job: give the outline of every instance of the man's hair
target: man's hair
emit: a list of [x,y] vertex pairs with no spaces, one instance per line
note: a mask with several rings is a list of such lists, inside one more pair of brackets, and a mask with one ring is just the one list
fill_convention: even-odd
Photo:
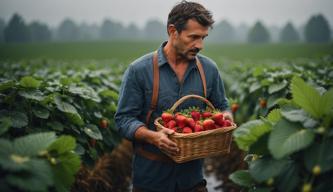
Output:
[[185,29],[187,21],[190,19],[194,19],[195,20],[203,26],[208,27],[212,27],[214,20],[213,20],[211,12],[209,11],[199,3],[192,2],[188,2],[184,0],[173,7],[168,16],[167,28],[170,24],[176,25],[175,26],[177,31],[180,32]]

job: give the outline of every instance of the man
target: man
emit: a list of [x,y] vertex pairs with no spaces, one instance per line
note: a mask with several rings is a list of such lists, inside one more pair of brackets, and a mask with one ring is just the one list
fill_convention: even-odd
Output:
[[[227,110],[229,106],[225,95],[224,86],[215,63],[206,57],[197,54],[203,47],[203,41],[208,35],[209,29],[214,22],[211,13],[198,3],[182,1],[173,8],[168,16],[167,31],[169,36],[168,41],[163,43],[156,53],[150,53],[134,61],[125,72],[120,90],[118,107],[115,117],[117,127],[121,135],[132,141],[135,152],[133,162],[133,191],[166,191],[170,192],[179,191],[207,191],[202,171],[203,159],[178,164],[172,161],[165,156],[161,151],[167,151],[174,154],[180,152],[177,146],[172,140],[168,139],[168,135],[173,134],[172,130],[166,129],[157,132],[153,124],[153,120],[161,115],[162,112],[168,109],[178,100],[183,96],[191,94],[199,95],[208,98],[216,108],[224,111],[224,116],[232,120],[232,114]],[[153,84],[154,78],[153,61],[158,62],[159,78],[158,100],[155,107],[151,107],[152,99],[154,93]],[[205,106],[203,102],[196,100],[188,100],[182,104],[179,108],[187,108],[190,106],[197,106],[204,110]],[[202,82],[202,77],[199,72],[199,68],[196,62],[196,56],[202,64],[206,82]]]

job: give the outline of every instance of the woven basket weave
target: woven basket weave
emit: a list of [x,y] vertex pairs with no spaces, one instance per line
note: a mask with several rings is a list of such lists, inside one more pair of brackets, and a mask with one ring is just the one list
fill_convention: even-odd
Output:
[[[232,132],[237,126],[233,122],[232,126],[228,127],[218,128],[213,130],[209,130],[200,132],[190,133],[174,133],[168,137],[177,144],[180,151],[177,155],[173,155],[166,152],[167,155],[177,163],[181,163],[192,160],[206,157],[213,156],[223,153],[229,153],[232,140]],[[198,99],[205,102],[208,106],[210,108],[213,110],[215,109],[213,105],[206,99],[200,96],[196,95],[188,95],[181,98],[171,107],[170,111],[174,112],[177,107],[186,100],[192,98]],[[154,121],[157,130],[168,129],[161,124],[161,116]]]

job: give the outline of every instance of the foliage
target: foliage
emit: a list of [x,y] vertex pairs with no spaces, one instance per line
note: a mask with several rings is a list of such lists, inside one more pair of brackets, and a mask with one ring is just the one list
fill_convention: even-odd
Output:
[[56,137],[55,132],[40,132],[13,139],[12,141],[7,139],[0,139],[0,165],[1,177],[0,187],[2,190],[9,191],[48,191],[52,190],[59,191],[68,191],[74,180],[74,176],[80,167],[80,158],[74,151],[76,143],[74,138],[70,136],[64,136]]
[[[117,92],[120,80],[119,72],[105,69],[100,70],[92,69],[76,69],[65,67],[61,70],[51,66],[42,68],[37,64],[26,63],[26,65],[22,64],[12,64],[6,67],[6,71],[1,71],[0,88],[0,109],[1,137],[11,139],[32,133],[36,133],[46,131],[54,131],[59,135],[70,135],[77,139],[77,145],[75,152],[81,156],[85,164],[91,164],[101,155],[113,149],[121,139],[115,131],[113,116],[115,112],[118,98]],[[101,125],[101,120],[106,120],[106,125]]]
[[280,41],[283,42],[288,43],[292,42],[296,42],[300,41],[300,39],[299,35],[297,31],[294,27],[292,23],[288,22],[285,27],[281,30],[280,35]]
[[326,191],[332,188],[333,165],[332,148],[330,147],[333,143],[333,89],[326,90],[325,88],[317,89],[312,85],[305,83],[299,76],[294,76],[291,81],[290,85],[291,97],[279,103],[277,108],[271,111],[265,118],[263,117],[259,120],[252,120],[240,126],[233,134],[237,144],[242,149],[248,151],[248,155],[245,159],[249,166],[249,170],[241,170],[233,173],[229,178],[237,184],[247,188],[251,191],[259,191],[263,190],[268,191],[305,191],[301,188],[310,188],[314,191]]

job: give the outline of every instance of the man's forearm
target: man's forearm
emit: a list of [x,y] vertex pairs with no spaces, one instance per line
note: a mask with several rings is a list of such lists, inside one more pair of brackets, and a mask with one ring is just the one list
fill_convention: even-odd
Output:
[[156,137],[156,132],[154,131],[149,130],[149,129],[144,126],[142,126],[138,128],[135,133],[135,139],[141,141],[148,142],[146,143],[154,144],[154,141]]

